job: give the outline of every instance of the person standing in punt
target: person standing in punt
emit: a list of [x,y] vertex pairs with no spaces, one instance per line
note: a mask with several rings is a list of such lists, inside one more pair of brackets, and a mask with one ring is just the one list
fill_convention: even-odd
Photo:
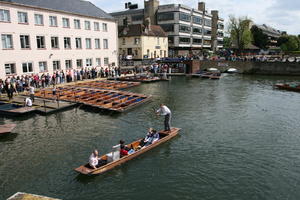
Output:
[[166,105],[162,104],[161,104],[159,109],[156,112],[157,115],[161,115],[165,117],[164,120],[164,128],[165,126],[164,130],[166,131],[170,131],[171,129],[171,111]]

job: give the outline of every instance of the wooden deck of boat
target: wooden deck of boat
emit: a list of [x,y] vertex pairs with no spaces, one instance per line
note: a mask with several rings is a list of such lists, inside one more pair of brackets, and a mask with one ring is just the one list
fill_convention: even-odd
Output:
[[20,192],[17,193],[7,199],[8,200],[62,200],[60,199],[52,198],[44,196],[39,195],[31,194]]
[[83,104],[89,106],[111,111],[122,112],[126,111],[150,100],[150,96],[146,96],[146,95],[128,92],[122,91],[111,90],[99,89],[94,89],[82,88],[74,86],[66,86],[64,87],[59,87],[56,91],[56,95],[53,95],[52,90],[49,88],[41,90],[35,93],[35,95],[41,98],[48,99],[64,101]]
[[7,124],[3,125],[0,125],[0,135],[3,134],[11,133],[14,129],[16,126],[16,124]]
[[98,81],[94,81],[79,83],[74,84],[76,85],[72,85],[76,87],[90,88],[101,89],[116,90],[120,90],[129,88],[137,86],[141,84],[142,83],[136,82],[118,81],[100,80]]
[[[165,135],[156,142],[150,145],[145,147],[138,150],[134,153],[123,157],[109,163],[103,166],[96,169],[94,169],[87,167],[90,164],[86,164],[79,167],[74,170],[78,172],[85,175],[92,175],[101,174],[110,170],[144,153],[168,141],[178,135],[178,134],[181,129],[179,128],[175,128],[173,127],[170,132],[166,131],[161,131],[159,132],[161,136]],[[128,146],[132,146],[135,150],[138,147],[141,139],[135,141],[130,144],[128,144]],[[104,155],[100,158],[102,158],[106,157],[106,155]]]
[[19,95],[18,96],[14,96],[14,97],[10,102],[7,97],[4,97],[0,98],[0,100],[2,103],[0,106],[0,114],[4,115],[5,116],[12,116],[16,117],[25,115],[37,113],[38,114],[45,115],[53,113],[76,106],[76,103],[69,102],[63,101],[55,101],[44,99],[39,98],[35,98],[35,100],[32,107],[24,107],[24,99],[27,96]]
[[139,76],[130,76],[126,77],[122,77],[116,78],[116,80],[121,81],[129,81],[133,82],[148,83],[156,82],[161,81],[169,81],[169,79],[165,79],[157,77],[153,77]]

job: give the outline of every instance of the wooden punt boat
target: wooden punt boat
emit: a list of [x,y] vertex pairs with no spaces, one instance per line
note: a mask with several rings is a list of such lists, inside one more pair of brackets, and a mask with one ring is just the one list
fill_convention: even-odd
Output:
[[275,87],[277,87],[279,89],[291,91],[298,92],[300,92],[300,85],[296,85],[284,84],[276,84]]
[[[179,128],[172,128],[170,132],[162,131],[159,132],[160,136],[160,139],[156,142],[152,144],[141,149],[137,150],[137,148],[139,145],[141,139],[133,142],[126,146],[131,146],[135,149],[136,149],[135,153],[125,156],[121,158],[118,158],[96,169],[91,168],[88,164],[83,165],[75,169],[74,170],[82,174],[87,175],[92,175],[101,174],[110,170],[134,158],[158,146],[162,144],[175,137],[181,129]],[[112,154],[112,152],[110,153],[102,156],[101,158],[105,160],[106,158],[107,160],[107,155]]]
[[0,125],[0,135],[4,134],[11,133],[16,126],[16,124],[6,124],[4,125]]

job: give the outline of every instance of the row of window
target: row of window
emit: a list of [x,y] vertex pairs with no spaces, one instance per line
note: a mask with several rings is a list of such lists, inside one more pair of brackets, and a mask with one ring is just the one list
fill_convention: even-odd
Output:
[[[209,35],[211,34],[211,30],[208,30],[197,27],[193,27],[185,25],[180,25],[179,28],[179,32],[187,33],[191,33],[191,29],[193,34],[197,34],[202,35],[202,31],[205,35]],[[174,24],[163,24],[161,25],[160,25],[165,32],[174,32]]]
[[[34,71],[33,62],[25,62],[23,63],[22,64],[22,73],[38,73]],[[16,65],[15,63],[8,63],[3,67],[5,67],[5,71],[6,75],[10,75],[17,74]],[[42,62],[38,62],[39,72],[40,73],[47,72],[48,70],[48,63],[45,61],[40,61]],[[52,65],[53,71],[60,70],[62,70],[61,63],[61,61],[57,60],[56,61],[52,61]],[[65,70],[72,69],[73,69],[73,64],[72,60],[65,60],[64,65],[65,63]],[[93,59],[91,58],[87,58],[85,61],[86,64],[84,65],[87,67],[92,67],[93,65]],[[77,59],[76,62],[76,67],[78,68],[82,68],[83,66],[83,60],[81,59]],[[95,61],[95,66],[101,66],[101,58],[96,58]],[[110,58],[106,57],[104,59],[104,66],[108,66],[109,64],[109,59]]]
[[[192,40],[193,45],[194,44],[196,44],[201,45],[202,43],[202,39],[198,38],[193,38],[183,37],[179,37],[179,43],[182,44],[190,44]],[[174,38],[173,36],[170,36],[169,35],[168,40],[170,44],[174,44]],[[203,40],[205,46],[207,42],[204,41],[209,41],[209,43],[212,43],[208,40]]]
[[[212,25],[212,20],[210,19],[203,18],[199,16],[191,16],[191,15],[186,13],[180,12],[179,15],[179,20],[187,22],[191,22],[191,18],[193,23],[201,25],[204,23],[205,26],[207,26],[211,27]],[[164,12],[162,13],[158,13],[158,18],[157,16],[158,21],[164,21],[175,20],[175,12]],[[219,26],[221,27],[221,23]]]
[[[2,44],[2,48],[5,49],[13,49],[14,44],[13,41],[13,36],[9,34],[2,34],[1,36]],[[21,49],[31,49],[30,35],[20,35],[20,43]],[[45,49],[46,45],[45,36],[36,36],[36,45],[37,49]],[[51,48],[54,49],[58,49],[60,48],[59,37],[51,37]],[[64,37],[63,40],[63,45],[65,49],[71,49],[72,47],[71,42],[71,38],[69,37]],[[82,39],[80,38],[75,38],[75,43],[76,49],[82,49]],[[86,49],[92,49],[92,39],[90,38],[85,38],[85,41]],[[101,39],[98,38],[94,39],[94,47],[95,49],[99,49],[101,48],[100,44],[100,40]],[[103,39],[103,47],[104,49],[108,49],[108,39]]]
[[[10,11],[8,10],[0,9],[0,22],[11,22]],[[29,24],[29,20],[28,13],[19,11],[18,14],[18,23],[25,24]],[[40,14],[34,14],[34,21],[35,25],[43,26],[44,24],[44,15]],[[49,16],[49,26],[56,27],[58,27],[58,17],[56,16]],[[70,19],[68,18],[63,17],[62,20],[62,27],[65,28],[71,28],[70,21]],[[75,29],[81,29],[81,22],[78,18],[73,20],[73,25]],[[91,22],[86,20],[84,22],[84,26],[85,30],[91,30]],[[100,31],[100,23],[98,22],[94,22],[94,30],[96,31]],[[102,23],[102,30],[106,32],[108,29],[107,23]]]

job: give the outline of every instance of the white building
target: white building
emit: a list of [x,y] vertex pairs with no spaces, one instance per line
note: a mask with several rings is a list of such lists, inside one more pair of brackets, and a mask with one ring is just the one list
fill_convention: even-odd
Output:
[[88,67],[105,67],[109,65],[117,65],[118,55],[118,47],[117,24],[113,18],[108,14],[88,1],[74,0],[0,0],[0,33],[1,37],[0,44],[0,78],[4,79],[5,77],[13,75],[44,73],[52,73],[57,70],[61,70],[76,69]]

